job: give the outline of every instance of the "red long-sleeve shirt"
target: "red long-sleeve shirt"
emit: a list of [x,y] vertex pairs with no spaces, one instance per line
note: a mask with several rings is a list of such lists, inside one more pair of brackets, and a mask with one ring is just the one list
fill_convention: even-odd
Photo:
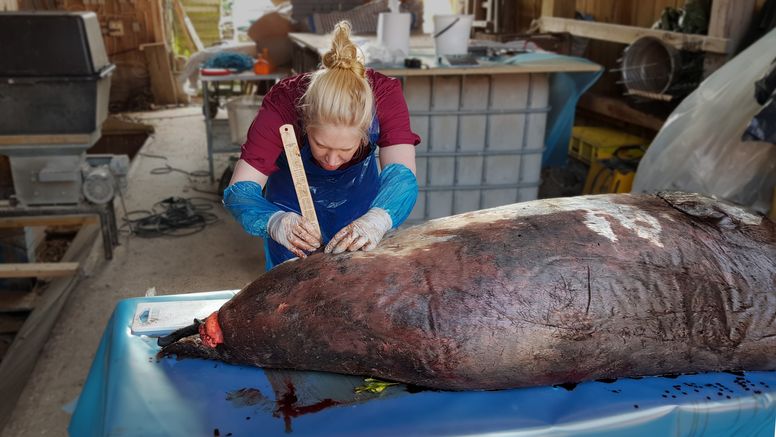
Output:
[[[273,86],[264,98],[260,109],[249,129],[246,142],[242,146],[241,158],[257,170],[268,176],[278,169],[276,162],[283,150],[283,146],[279,133],[280,125],[293,124],[301,145],[302,125],[302,115],[299,103],[309,83],[309,72],[284,79]],[[420,137],[411,130],[407,105],[403,95],[400,81],[367,68],[367,77],[372,87],[380,132],[377,144],[380,148],[400,144],[419,145]],[[349,165],[361,160],[364,156],[355,156]]]

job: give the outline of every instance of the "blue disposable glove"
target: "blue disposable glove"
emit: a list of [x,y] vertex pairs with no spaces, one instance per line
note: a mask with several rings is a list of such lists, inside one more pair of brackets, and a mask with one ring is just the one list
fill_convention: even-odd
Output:
[[299,257],[306,257],[305,251],[312,251],[320,246],[320,234],[314,225],[308,220],[296,213],[283,211],[276,205],[268,201],[262,196],[261,187],[258,183],[251,181],[240,181],[228,187],[224,192],[224,205],[249,234],[267,238],[271,238]]
[[376,247],[387,231],[398,226],[405,221],[414,206],[418,193],[418,186],[414,174],[405,166],[401,164],[392,164],[384,168],[380,176],[380,189],[370,208],[365,214],[342,229],[330,240],[325,249],[326,253],[340,253],[346,251],[364,250],[368,251]]
[[281,212],[280,208],[263,197],[261,185],[256,182],[250,181],[240,181],[227,187],[224,191],[223,196],[223,204],[241,225],[245,231],[252,235],[259,236],[265,238],[269,237],[268,228],[268,224],[271,217],[276,213]]
[[376,197],[372,203],[372,208],[379,208],[387,212],[391,219],[393,228],[398,228],[407,218],[411,212],[414,206],[418,196],[418,186],[416,177],[409,168],[402,164],[393,163],[383,169],[380,175],[380,187]]

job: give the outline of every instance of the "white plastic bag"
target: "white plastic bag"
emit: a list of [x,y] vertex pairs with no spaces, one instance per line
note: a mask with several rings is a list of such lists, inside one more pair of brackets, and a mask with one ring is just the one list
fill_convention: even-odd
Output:
[[766,73],[776,58],[776,30],[773,30],[710,76],[676,108],[660,131],[641,162],[634,183],[632,192],[653,192],[663,190],[676,190],[702,193],[743,205],[764,213],[768,211],[776,181],[776,145],[765,142],[742,141],[741,137],[752,119],[762,108],[754,99],[755,82]]

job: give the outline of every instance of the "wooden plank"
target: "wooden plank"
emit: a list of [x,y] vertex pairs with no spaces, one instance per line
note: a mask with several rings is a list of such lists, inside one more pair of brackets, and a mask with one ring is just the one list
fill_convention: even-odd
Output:
[[37,277],[57,277],[74,275],[78,271],[79,263],[75,262],[58,262],[56,263],[6,263],[0,264],[0,278],[14,278]]
[[729,52],[719,56],[707,56],[704,60],[704,77],[708,76],[735,55],[741,42],[750,28],[754,14],[756,4],[756,0],[713,0],[710,17],[708,35],[712,37],[725,38],[729,40]]
[[[38,301],[34,309],[21,328],[0,364],[0,391],[3,395],[3,402],[0,402],[0,430],[6,425],[15,407],[16,402],[25,386],[41,350],[50,336],[51,331],[59,315],[71,292],[79,281],[80,275],[53,279],[49,284],[45,292]],[[93,247],[99,233],[99,225],[89,225],[82,228],[76,236],[62,260],[70,262],[85,260]]]
[[0,312],[13,312],[30,311],[33,309],[38,296],[37,290],[34,289],[29,291],[7,290],[0,290]]
[[665,120],[659,117],[645,113],[629,106],[624,101],[614,98],[595,95],[588,92],[581,97],[577,106],[583,109],[631,124],[648,128],[655,131],[659,131],[664,124]]
[[625,44],[630,44],[637,39],[646,36],[653,36],[680,49],[691,51],[703,51],[724,54],[729,50],[729,42],[726,38],[710,37],[706,36],[673,32],[606,23],[601,23],[550,17],[543,17],[539,19],[540,28],[541,32],[571,33],[572,35]]
[[185,14],[179,0],[173,0],[173,10],[174,14],[178,27],[181,31],[183,33],[184,39],[189,50],[193,53],[197,52],[198,50],[195,42],[188,30],[188,28],[186,25]]
[[76,214],[71,215],[45,216],[15,217],[0,217],[0,228],[14,228],[30,226],[71,226],[87,224],[98,223],[98,218],[96,215]]
[[713,0],[710,17],[708,35],[713,37],[726,38],[730,40],[731,49],[735,50],[738,44],[745,35],[748,30],[753,18],[756,4],[756,0]]
[[150,125],[145,124],[120,118],[114,115],[109,115],[103,123],[102,128],[102,134],[119,135],[128,135],[145,133],[150,134],[154,133],[154,127]]
[[542,16],[565,18],[575,18],[576,0],[542,0],[541,11]]
[[91,140],[91,136],[87,134],[52,134],[50,135],[4,135],[0,136],[0,145],[16,145],[39,144],[76,144],[89,142]]
[[148,0],[149,4],[147,10],[149,14],[147,24],[153,37],[153,41],[157,43],[167,43],[166,39],[163,10],[161,0]]
[[175,16],[186,36],[187,41],[189,41],[194,52],[202,51],[205,47],[200,39],[194,26],[188,16],[180,0],[173,0],[173,7]]
[[176,84],[173,77],[171,63],[166,43],[162,43],[141,44],[140,49],[145,53],[150,76],[152,92],[154,97],[154,102],[160,105],[177,104],[176,91]]

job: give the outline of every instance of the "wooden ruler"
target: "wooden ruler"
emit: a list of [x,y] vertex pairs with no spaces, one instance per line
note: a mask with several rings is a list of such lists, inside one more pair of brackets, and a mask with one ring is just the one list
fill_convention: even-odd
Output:
[[289,166],[295,190],[303,217],[311,221],[314,225],[320,237],[320,229],[304,168],[301,158],[299,146],[298,146],[294,129],[291,124],[286,124],[280,127],[280,134]]

